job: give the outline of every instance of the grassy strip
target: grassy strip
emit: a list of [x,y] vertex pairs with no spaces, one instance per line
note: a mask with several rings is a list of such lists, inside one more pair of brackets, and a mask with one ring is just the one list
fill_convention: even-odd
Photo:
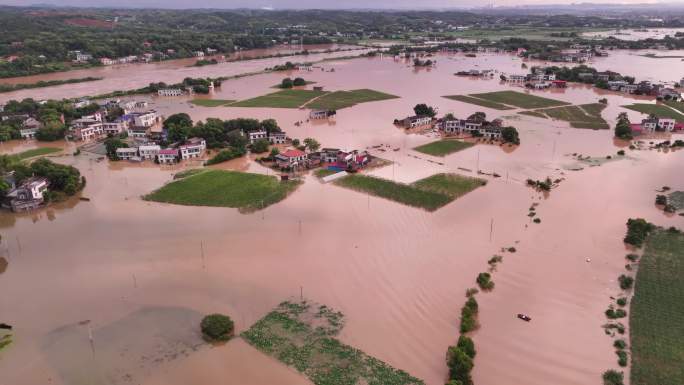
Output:
[[299,90],[292,89],[290,90],[284,90],[269,94],[231,104],[230,107],[242,107],[265,108],[298,108],[313,99],[320,96],[324,95],[325,91]]
[[513,91],[497,91],[499,92],[494,92],[474,94],[469,95],[469,96],[494,102],[518,107],[528,109],[552,107],[557,106],[568,105],[569,103],[552,99],[540,97],[535,95]]
[[339,171],[321,168],[314,171],[314,175],[319,178],[324,178],[324,177],[332,175],[338,173]]
[[494,102],[465,95],[451,95],[442,97],[452,100],[460,101],[466,103],[472,104],[484,107],[500,110],[509,110],[513,108],[506,105]]
[[413,150],[426,154],[436,156],[442,157],[471,147],[475,144],[456,140],[439,140],[413,148]]
[[601,112],[606,106],[605,104],[597,103],[576,106],[575,105],[542,109],[533,111],[524,111],[519,113],[526,113],[527,115],[542,114],[554,119],[569,122],[572,127],[576,128],[599,129],[609,129],[609,125],[601,116]]
[[647,115],[654,114],[661,118],[671,118],[681,123],[684,122],[684,116],[671,108],[667,106],[659,104],[655,104],[635,103],[636,104],[626,105],[621,107],[640,112]]
[[340,186],[367,193],[410,206],[424,209],[428,211],[434,211],[446,205],[455,199],[476,188],[485,184],[485,180],[465,177],[454,174],[437,174],[409,185],[395,182],[371,176],[357,174],[353,174],[337,180],[334,183]]
[[67,84],[72,84],[102,80],[104,78],[96,77],[87,77],[83,78],[77,78],[71,79],[61,80],[39,81],[35,83],[11,84],[0,84],[0,93],[10,92],[27,89],[31,89],[49,87]]
[[351,107],[357,104],[369,102],[386,100],[398,98],[398,96],[392,95],[377,91],[368,89],[357,89],[359,90],[343,91],[337,91],[326,94],[311,102],[307,107],[314,109],[319,109],[336,110]]
[[39,147],[41,148],[32,149],[21,152],[17,154],[11,155],[19,160],[23,160],[39,156],[45,155],[62,151],[63,150],[59,148],[49,147]]
[[249,211],[267,207],[284,199],[300,185],[300,181],[293,180],[281,182],[274,176],[219,170],[208,170],[176,180],[145,196],[145,200],[191,206],[204,206],[237,208]]
[[547,117],[544,113],[536,111],[521,111],[517,113],[519,114],[526,115],[535,117],[539,118],[548,119],[548,115]]
[[222,106],[236,102],[232,100],[214,99],[194,99],[189,102],[191,103],[198,106],[207,107],[217,107]]
[[631,384],[647,384],[676,385],[684,383],[684,326],[681,319],[684,312],[684,282],[681,278],[684,274],[684,234],[676,231],[657,229],[648,236],[644,254],[639,264],[636,280],[635,293],[631,303],[630,326],[630,334],[632,349],[632,361]]
[[316,385],[362,384],[405,385],[424,385],[423,381],[391,366],[353,347],[344,344],[335,338],[341,330],[344,324],[343,314],[323,305],[315,305],[306,301],[299,302],[283,302],[276,309],[269,313],[241,335],[247,342],[259,350],[294,368],[305,375]]

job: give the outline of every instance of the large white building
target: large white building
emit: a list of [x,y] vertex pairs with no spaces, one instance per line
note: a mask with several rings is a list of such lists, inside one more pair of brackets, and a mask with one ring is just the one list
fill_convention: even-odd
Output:
[[142,113],[137,113],[133,115],[133,122],[136,127],[140,127],[147,128],[154,126],[157,122],[159,118],[158,114],[154,111],[149,111]]
[[191,138],[183,145],[179,146],[180,155],[183,160],[200,157],[206,149],[206,143],[204,139],[198,138]]
[[142,145],[138,147],[138,151],[139,155],[142,159],[152,160],[156,158],[162,148],[158,145],[154,144],[150,144],[148,145]]

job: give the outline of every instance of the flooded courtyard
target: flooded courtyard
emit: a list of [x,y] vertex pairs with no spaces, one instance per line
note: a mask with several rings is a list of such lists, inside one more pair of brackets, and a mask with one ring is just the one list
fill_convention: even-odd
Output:
[[[284,201],[249,215],[234,209],[177,206],[144,201],[140,198],[171,180],[174,173],[198,163],[167,166],[102,161],[86,153],[73,157],[77,144],[67,142],[64,153],[51,159],[77,167],[88,181],[82,195],[91,201],[73,200],[28,214],[0,213],[1,256],[8,262],[0,272],[0,313],[15,329],[12,346],[0,353],[0,384],[183,384],[199,379],[205,384],[309,384],[306,378],[237,339],[218,347],[202,343],[197,326],[200,315],[217,312],[231,315],[239,334],[283,300],[302,295],[342,311],[348,321],[339,339],[433,385],[446,382],[445,352],[458,338],[459,311],[466,293],[491,256],[511,246],[495,276],[496,290],[480,295],[479,329],[472,335],[479,349],[473,373],[476,384],[584,385],[598,383],[601,372],[615,364],[614,348],[602,329],[606,304],[618,291],[615,280],[625,266],[624,224],[629,217],[642,217],[661,226],[684,226],[684,216],[666,216],[654,207],[655,190],[663,186],[684,190],[684,151],[628,150],[628,144],[614,139],[612,130],[573,129],[566,123],[465,104],[441,96],[523,88],[503,84],[498,80],[454,76],[455,72],[471,69],[494,69],[501,73],[523,73],[522,60],[512,55],[484,54],[472,59],[461,54],[439,54],[436,67],[419,69],[388,56],[321,62],[312,72],[266,73],[227,81],[209,97],[237,101],[273,92],[272,86],[287,76],[302,76],[327,90],[372,89],[401,97],[342,109],[331,121],[307,121],[309,110],[193,106],[189,97],[140,97],[165,116],[186,111],[195,121],[210,118],[274,118],[291,138],[315,137],[323,146],[366,150],[393,163],[369,174],[407,183],[444,171],[476,177],[477,170],[502,177],[485,177],[489,183],[433,213],[320,182],[312,175],[304,175],[305,183]],[[500,117],[520,131],[521,146],[509,147],[482,143],[440,159],[411,150],[438,137],[437,133],[408,133],[391,123],[410,114],[417,103],[426,103],[462,119],[477,111],[485,111],[489,119]],[[189,76],[224,76],[256,71],[298,57],[235,62],[199,68],[130,66],[101,81],[1,94],[3,100],[27,97],[42,98],[75,97],[143,86],[152,81],[174,81]],[[609,100],[603,116],[613,128],[617,114],[625,111],[634,122],[643,115],[620,107],[639,100],[629,95],[572,84],[568,88],[537,91],[533,94],[576,104],[594,103],[601,98]],[[612,56],[594,59],[593,66],[669,82],[684,71],[681,59],[634,59],[624,51]],[[603,158],[623,149],[628,155],[600,166],[578,165],[573,153]],[[245,157],[216,166],[255,173],[273,172]],[[526,186],[526,179],[562,178],[560,185],[545,196]],[[2,153],[14,153],[40,145],[33,142],[1,144]],[[533,223],[526,213],[534,202],[541,224]],[[308,62],[350,53],[310,54]],[[517,313],[529,314],[534,320],[527,324],[516,318]],[[670,67],[645,66],[641,60],[665,63]]]

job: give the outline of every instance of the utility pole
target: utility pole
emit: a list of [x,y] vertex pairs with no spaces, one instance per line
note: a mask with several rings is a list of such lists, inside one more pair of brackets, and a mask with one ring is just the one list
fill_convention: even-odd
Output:
[[494,218],[492,218],[490,224],[490,243],[492,240],[493,232],[494,222]]

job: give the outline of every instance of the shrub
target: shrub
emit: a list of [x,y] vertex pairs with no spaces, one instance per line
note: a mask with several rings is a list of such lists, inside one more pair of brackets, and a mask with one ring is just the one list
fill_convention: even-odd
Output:
[[625,341],[621,339],[618,339],[617,341],[616,339],[613,346],[617,349],[621,350],[626,348],[627,345]]
[[450,380],[454,380],[459,382],[464,385],[472,385],[471,371],[474,365],[472,358],[468,356],[468,354],[456,346],[450,346],[447,352],[447,365],[449,369],[449,376]]
[[472,359],[474,359],[476,354],[475,347],[473,340],[469,337],[462,335],[460,335],[456,346],[464,352]]
[[250,151],[254,153],[264,153],[268,151],[270,144],[270,142],[266,139],[262,139],[255,141],[251,146]]
[[627,298],[623,297],[617,299],[617,303],[618,305],[623,307],[627,305]]
[[626,351],[622,350],[615,351],[618,356],[618,362],[619,366],[623,367],[627,366],[628,362],[628,355]]
[[537,224],[541,223],[541,219],[540,218],[536,218],[532,221]]
[[604,372],[602,377],[603,379],[603,384],[606,385],[623,385],[624,383],[624,376],[623,372],[619,372],[614,370],[609,370],[605,372]]
[[468,288],[466,291],[466,297],[471,297],[478,293],[480,291],[476,288]]
[[630,254],[626,255],[626,258],[632,262],[636,262],[639,258],[640,257],[636,254]]
[[626,317],[627,313],[624,309],[615,309],[611,307],[605,311],[605,315],[610,319],[617,319]]
[[623,150],[619,150],[617,153],[617,155],[623,156],[625,155],[625,151]]
[[212,314],[204,317],[201,322],[201,330],[204,338],[211,342],[227,341],[233,336],[234,330],[234,323],[229,316],[218,314]]
[[624,240],[625,243],[630,244],[637,247],[641,247],[649,233],[655,229],[654,225],[641,218],[636,219],[629,219],[627,223],[628,230]]
[[507,252],[514,253],[517,251],[515,247],[510,247],[507,250],[509,251]]
[[482,273],[480,273],[477,277],[476,281],[481,290],[489,291],[493,289],[495,285],[493,281],[491,279],[491,274],[486,272]]
[[470,296],[461,310],[461,318],[460,331],[462,334],[467,333],[476,329],[477,327],[477,322],[476,318],[479,308],[479,306],[475,298]]
[[660,205],[667,205],[667,197],[668,196],[659,194],[656,196],[655,203],[655,204]]
[[211,165],[220,163],[240,157],[244,155],[244,151],[233,148],[228,148],[230,149],[223,150],[218,153],[212,158],[204,163],[207,165]]
[[300,77],[298,77],[294,79],[293,84],[295,86],[302,86],[306,85],[306,81],[302,78]]
[[623,274],[618,278],[619,284],[621,289],[626,290],[631,289],[633,285],[634,279],[631,277]]
[[288,89],[293,87],[294,83],[292,79],[290,78],[286,78],[282,80],[280,87],[284,89]]

